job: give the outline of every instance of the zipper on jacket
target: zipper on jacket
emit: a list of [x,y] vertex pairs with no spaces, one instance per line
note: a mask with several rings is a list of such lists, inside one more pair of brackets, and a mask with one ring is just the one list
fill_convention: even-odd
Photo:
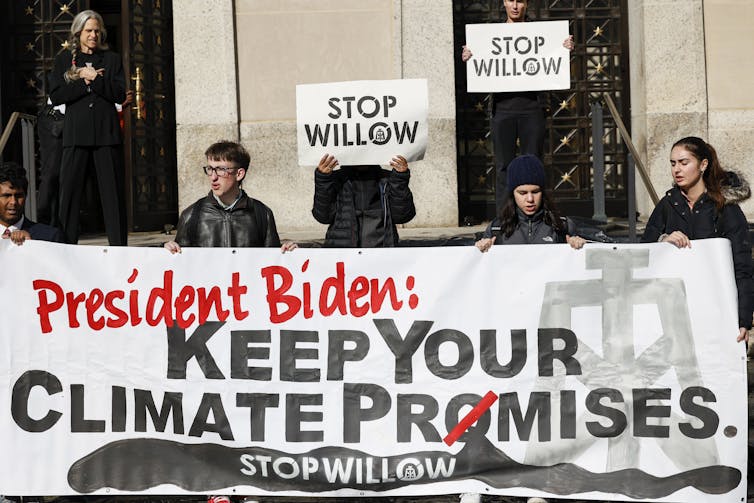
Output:
[[223,223],[225,228],[225,232],[226,240],[225,247],[231,247],[233,238],[232,233],[231,216],[232,208],[230,211],[226,210],[223,210]]

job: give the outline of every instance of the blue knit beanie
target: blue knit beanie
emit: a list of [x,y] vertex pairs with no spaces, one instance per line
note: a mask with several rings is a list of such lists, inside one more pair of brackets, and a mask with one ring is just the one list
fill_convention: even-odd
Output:
[[521,185],[537,185],[543,189],[545,185],[545,178],[544,167],[540,159],[533,155],[522,155],[511,161],[507,168],[507,189],[512,192],[517,187]]

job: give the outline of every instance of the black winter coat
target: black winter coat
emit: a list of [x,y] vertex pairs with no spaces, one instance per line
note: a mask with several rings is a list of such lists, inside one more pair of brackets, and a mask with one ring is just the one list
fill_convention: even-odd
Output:
[[396,247],[399,240],[396,224],[406,223],[414,217],[416,212],[411,191],[409,187],[410,172],[387,171],[376,165],[360,169],[354,166],[344,166],[328,175],[315,170],[315,190],[312,214],[318,222],[329,225],[324,245],[328,247]]
[[687,201],[678,187],[671,188],[659,202],[650,216],[642,238],[642,242],[656,242],[664,234],[680,231],[691,239],[702,239],[720,237],[729,239],[731,245],[735,277],[738,293],[739,327],[752,328],[752,318],[754,311],[754,265],[752,261],[752,247],[749,237],[748,222],[737,202],[750,197],[750,191],[747,185],[735,175],[730,174],[728,179],[735,183],[722,187],[726,202],[722,210],[718,212],[712,199],[705,193],[696,201],[693,208],[689,208]]
[[77,53],[77,67],[84,67],[88,61],[95,69],[104,68],[104,74],[98,77],[88,86],[83,78],[66,83],[64,75],[71,66],[72,55],[68,50],[56,55],[54,68],[49,77],[50,87],[50,99],[54,105],[66,104],[66,110],[63,131],[63,146],[94,146],[117,145],[121,143],[121,133],[115,104],[125,101],[125,80],[120,55],[110,51],[96,51],[92,54]]
[[483,233],[483,238],[496,237],[494,244],[499,245],[522,244],[541,244],[566,243],[566,235],[575,235],[575,224],[569,219],[565,219],[565,232],[559,232],[553,227],[544,222],[545,211],[541,209],[532,216],[528,216],[516,207],[518,219],[518,224],[513,233],[509,236],[505,236],[502,232],[502,224],[499,218],[493,219]]
[[232,209],[226,210],[220,206],[211,192],[205,197],[197,201],[182,212],[178,221],[175,241],[181,246],[192,247],[280,247],[280,242],[272,211],[261,202],[250,197],[242,191],[241,197]]

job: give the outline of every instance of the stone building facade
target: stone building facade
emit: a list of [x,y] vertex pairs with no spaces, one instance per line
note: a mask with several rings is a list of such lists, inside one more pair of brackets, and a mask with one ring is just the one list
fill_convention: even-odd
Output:
[[[314,170],[297,166],[295,128],[295,84],[367,79],[428,78],[429,90],[429,146],[425,160],[412,164],[412,183],[418,213],[409,226],[454,226],[458,224],[456,165],[454,65],[453,10],[452,0],[224,0],[182,0],[174,4],[174,28],[179,205],[181,210],[206,191],[206,183],[196,174],[207,145],[220,138],[240,139],[252,153],[252,169],[245,187],[274,209],[280,227],[291,229],[315,229],[319,226],[310,215]],[[754,3],[749,0],[632,0],[628,2],[631,118],[625,118],[656,191],[661,195],[671,184],[667,160],[671,143],[685,135],[706,137],[717,149],[725,167],[734,168],[754,178],[754,100],[754,69],[748,64],[754,50],[754,33],[748,28],[754,20]],[[646,191],[637,181],[638,210],[645,219],[653,207]],[[749,218],[754,220],[754,202],[743,206]]]

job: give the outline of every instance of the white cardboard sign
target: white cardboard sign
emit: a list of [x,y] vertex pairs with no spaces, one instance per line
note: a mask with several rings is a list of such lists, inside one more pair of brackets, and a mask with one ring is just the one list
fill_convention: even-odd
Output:
[[324,154],[334,155],[341,165],[388,164],[394,156],[401,155],[410,162],[423,159],[427,144],[428,93],[426,79],[378,80],[299,85],[296,90],[297,110],[297,131],[299,164],[303,166],[316,166]]
[[569,35],[567,21],[550,21],[544,22],[470,24],[466,25],[466,44],[473,56],[467,61],[467,92],[502,92],[568,89],[570,85],[570,53],[562,44]]

